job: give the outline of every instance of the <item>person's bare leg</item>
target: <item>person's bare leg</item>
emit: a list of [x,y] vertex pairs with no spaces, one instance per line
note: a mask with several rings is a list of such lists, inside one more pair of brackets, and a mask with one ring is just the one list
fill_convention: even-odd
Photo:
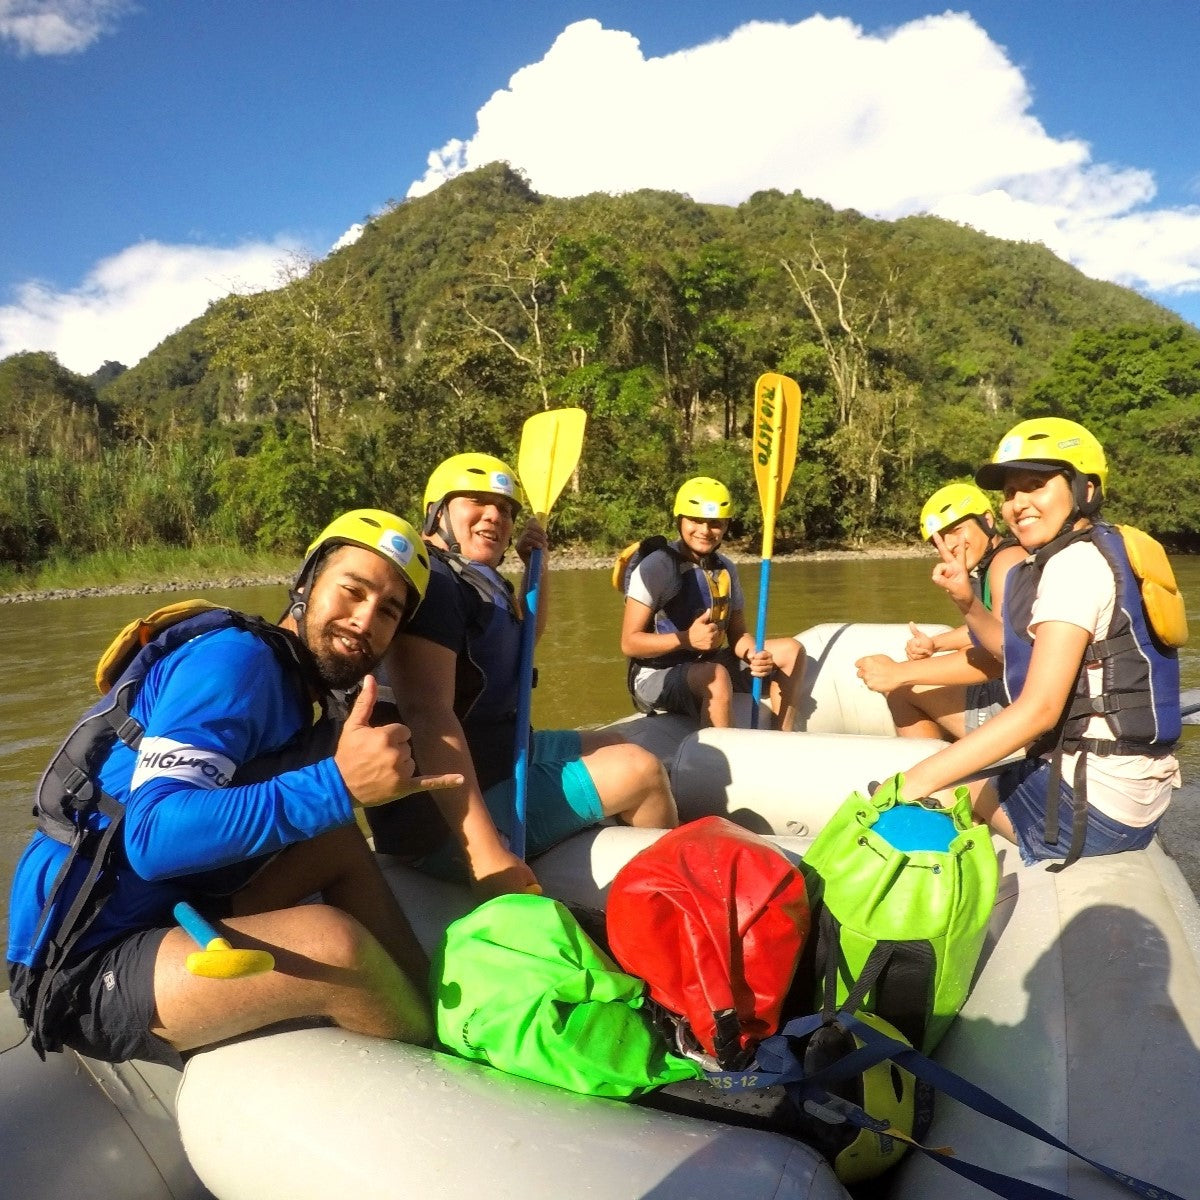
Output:
[[181,928],[170,931],[160,945],[155,972],[156,1017],[152,1029],[182,1052],[284,1021],[304,1017],[323,1017],[350,1031],[422,1044],[432,1041],[433,1025],[426,999],[375,938],[348,914],[324,904],[310,904],[272,912],[233,918],[222,924],[222,930],[236,948],[268,949],[275,958],[275,970],[231,981],[194,976],[185,969],[186,958],[197,946]]
[[957,740],[965,736],[965,712],[967,689],[962,685],[931,686],[927,685],[913,685],[898,688],[887,694],[886,699],[899,736],[935,738],[950,741]]
[[294,844],[277,855],[258,875],[232,898],[232,914],[246,915],[291,907],[318,893],[328,904],[356,918],[419,987],[424,988],[429,968],[428,959],[380,869],[379,862],[356,824],[351,823],[304,842]]
[[733,727],[733,686],[727,669],[719,663],[707,661],[689,664],[687,668],[687,686],[699,702],[701,727],[727,728]]
[[625,824],[638,827],[669,829],[678,826],[678,814],[665,767],[650,751],[631,743],[613,740],[609,735],[585,732],[581,735],[583,744],[582,760],[596,788],[605,816],[615,816]]
[[795,699],[803,680],[806,652],[802,644],[793,638],[778,638],[765,641],[765,648],[771,652],[775,667],[770,683],[770,699],[773,716],[773,727],[778,730],[793,731],[795,720]]
[[979,820],[987,823],[990,829],[1016,845],[1017,839],[1012,823],[1000,805],[1000,800],[994,783],[990,780],[974,782],[968,785],[971,795],[973,812]]

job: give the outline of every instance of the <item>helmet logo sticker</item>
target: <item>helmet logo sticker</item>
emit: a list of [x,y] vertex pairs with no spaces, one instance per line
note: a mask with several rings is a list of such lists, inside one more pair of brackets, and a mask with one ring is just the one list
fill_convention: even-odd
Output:
[[699,502],[698,506],[701,516],[707,518],[717,518],[720,516],[718,502],[709,500]]
[[1069,438],[1060,441],[1056,444],[1059,450],[1066,450],[1080,445],[1082,440],[1078,437]]
[[392,531],[385,531],[381,537],[377,547],[380,552],[395,562],[403,569],[407,568],[413,556],[414,548],[410,540],[398,532]]
[[1018,435],[1007,437],[1002,441],[996,455],[997,460],[1005,460],[1013,458],[1019,455],[1023,442],[1023,438]]
[[514,484],[512,479],[508,474],[501,472],[492,472],[490,476],[490,481],[491,491],[511,497],[514,493]]

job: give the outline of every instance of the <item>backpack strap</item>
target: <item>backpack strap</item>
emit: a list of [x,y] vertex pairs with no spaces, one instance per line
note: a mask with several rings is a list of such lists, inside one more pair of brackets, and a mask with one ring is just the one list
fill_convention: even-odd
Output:
[[[839,1008],[854,1012],[867,1007],[883,1016],[915,1044],[921,1043],[928,1022],[927,993],[919,977],[933,970],[934,965],[928,941],[876,941],[855,980],[846,979],[849,993],[839,1006],[837,999],[839,977],[844,968],[848,978],[849,969],[840,951],[840,924],[827,905],[822,904],[819,910],[816,961],[817,978],[823,982],[822,1015],[826,1021],[833,1021]],[[875,994],[871,1006],[865,1004],[867,996]]]
[[[1113,1168],[1080,1152],[984,1090],[917,1051],[874,1029],[844,1010],[838,1017],[876,1056],[874,1062],[890,1059],[918,1078],[926,1081],[953,1098],[980,1113],[1078,1158],[1146,1200],[1184,1200],[1175,1193]],[[1061,1197],[1061,1193],[1033,1185],[956,1158],[934,1153],[930,1156],[996,1194],[1021,1200],[1027,1197]]]
[[864,1112],[859,1106],[831,1094],[826,1086],[858,1075],[874,1065],[888,1060],[977,1112],[1080,1159],[1145,1200],[1185,1200],[1178,1194],[1120,1171],[1079,1152],[990,1093],[910,1047],[869,1026],[845,1009],[837,1014],[836,1022],[862,1042],[862,1046],[818,1071],[806,1074],[798,1045],[828,1023],[821,1013],[792,1020],[781,1032],[761,1042],[755,1066],[743,1072],[708,1072],[710,1082],[723,1090],[752,1090],[783,1084],[794,1102],[811,1114],[834,1123],[848,1121],[857,1127],[899,1138],[956,1173],[1007,1200],[1069,1200],[1066,1194],[962,1160],[948,1147],[928,1147]]

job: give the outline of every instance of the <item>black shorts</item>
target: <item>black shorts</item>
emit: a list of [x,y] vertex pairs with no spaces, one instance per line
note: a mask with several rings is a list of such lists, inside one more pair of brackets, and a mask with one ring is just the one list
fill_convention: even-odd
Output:
[[[155,1019],[154,979],[157,953],[168,928],[143,930],[85,954],[59,970],[50,982],[50,993],[46,1000],[44,1041],[47,1049],[56,1050],[66,1047],[98,1060],[116,1063],[136,1058],[182,1069],[183,1061],[177,1049],[149,1030]],[[40,973],[19,964],[9,963],[10,996],[27,1024],[32,1018],[32,987]]]

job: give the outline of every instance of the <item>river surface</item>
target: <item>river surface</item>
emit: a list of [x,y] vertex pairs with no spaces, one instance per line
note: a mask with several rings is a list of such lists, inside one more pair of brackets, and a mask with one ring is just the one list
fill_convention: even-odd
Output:
[[[98,656],[124,623],[181,598],[181,594],[68,598],[0,606],[0,660],[8,673],[0,700],[0,931],[6,942],[9,886],[14,865],[32,829],[29,798],[50,754],[73,721],[97,697],[92,678]],[[605,570],[555,570],[549,590],[549,626],[538,648],[539,685],[534,694],[533,720],[541,728],[603,724],[631,711],[617,642],[622,603]],[[956,623],[957,612],[929,580],[931,563],[920,559],[848,560],[779,562],[772,565],[769,625],[771,635],[791,634],[825,621],[918,621]],[[1163,840],[1179,861],[1195,890],[1200,883],[1200,790],[1176,800],[1164,821]],[[1193,644],[1183,650],[1183,686],[1200,687],[1200,557],[1174,560],[1181,588],[1188,598]],[[287,597],[282,586],[205,592],[206,599],[274,618],[283,611]],[[1200,779],[1200,727],[1186,728],[1180,755],[1187,780]],[[758,565],[740,568],[750,614],[757,612]]]

